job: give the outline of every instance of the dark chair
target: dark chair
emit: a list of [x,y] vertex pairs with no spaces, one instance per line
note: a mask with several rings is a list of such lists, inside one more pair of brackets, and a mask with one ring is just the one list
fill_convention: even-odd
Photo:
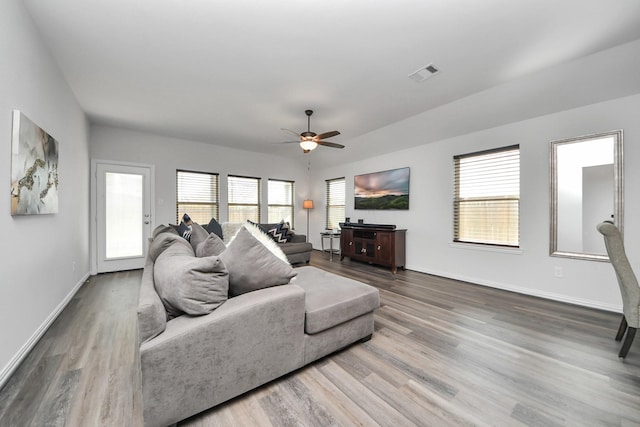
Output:
[[617,227],[609,221],[601,222],[597,227],[598,231],[603,235],[608,255],[611,263],[614,268],[621,293],[623,302],[623,315],[615,340],[620,341],[626,333],[626,337],[620,350],[619,357],[624,358],[627,354],[635,336],[636,331],[640,326],[640,287],[626,255],[621,234]]

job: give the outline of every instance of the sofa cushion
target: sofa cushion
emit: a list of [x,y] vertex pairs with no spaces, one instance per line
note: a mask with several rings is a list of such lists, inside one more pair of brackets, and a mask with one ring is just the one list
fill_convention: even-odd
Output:
[[155,287],[170,317],[175,317],[184,313],[192,315],[201,315],[208,314],[224,302],[228,298],[229,274],[227,269],[219,257],[213,256],[201,258],[195,257],[191,248],[176,241],[158,257],[154,265],[154,277]]
[[244,224],[245,223],[225,222],[221,224],[223,235],[223,241],[227,246],[233,238]]
[[195,252],[199,244],[205,241],[208,237],[210,233],[205,230],[200,224],[196,223],[191,223],[191,233],[189,241],[193,248],[194,252]]
[[191,238],[192,226],[187,224],[183,222],[181,222],[177,227],[177,231],[179,235],[186,239],[189,242]]
[[155,237],[151,243],[149,247],[149,256],[154,263],[160,254],[172,245],[177,242],[186,246],[190,246],[189,242],[187,242],[184,238],[180,237],[177,233],[171,232],[162,232]]
[[[286,260],[286,255],[280,251],[281,257],[276,255],[266,247],[265,242],[259,240],[247,229],[253,226],[246,224],[236,234],[220,257],[229,271],[229,296],[231,297],[256,290],[273,286],[286,284],[297,274]],[[271,239],[265,235],[264,239]],[[277,245],[271,240],[272,245]]]
[[270,228],[267,232],[273,239],[277,243],[285,243],[291,241],[292,233],[289,224],[282,221],[276,225],[272,228]]
[[279,245],[280,249],[287,255],[295,254],[305,252],[312,252],[312,244],[307,242],[302,243],[285,243]]
[[216,256],[221,254],[226,248],[226,246],[219,236],[214,233],[210,233],[205,240],[199,243],[196,248],[195,253],[196,257]]
[[217,235],[220,239],[224,239],[223,231],[221,225],[217,222],[215,218],[212,217],[209,223],[205,228],[206,229],[208,233],[213,233]]
[[268,234],[269,229],[276,224],[268,225],[270,224],[264,224],[256,223],[250,220],[247,220],[247,223],[253,226],[257,227],[261,230],[266,234]]
[[191,226],[193,223],[192,218],[191,220],[190,216],[186,213],[185,212],[182,218],[182,222],[189,226]]
[[152,238],[155,239],[159,234],[167,232],[170,233],[174,233],[172,234],[178,235],[178,233],[176,229],[172,226],[170,225],[163,224],[159,225],[153,230],[152,234]]
[[261,243],[271,252],[277,257],[283,261],[289,263],[287,258],[281,248],[281,245],[276,243],[260,226],[250,222],[247,224],[245,224],[245,229],[248,231]]
[[379,294],[378,289],[366,284],[313,267],[309,266],[297,268],[298,276],[291,282],[305,289],[305,333],[310,334],[315,334],[323,331],[372,311],[379,306]]
[[290,243],[306,243],[307,241],[307,236],[303,234],[300,234],[294,233],[292,236]]

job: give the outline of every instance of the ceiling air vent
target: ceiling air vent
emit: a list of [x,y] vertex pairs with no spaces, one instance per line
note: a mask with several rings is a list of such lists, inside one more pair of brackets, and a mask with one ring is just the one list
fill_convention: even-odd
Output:
[[433,64],[429,64],[410,74],[408,77],[412,80],[416,82],[421,82],[439,73],[439,69],[436,68]]

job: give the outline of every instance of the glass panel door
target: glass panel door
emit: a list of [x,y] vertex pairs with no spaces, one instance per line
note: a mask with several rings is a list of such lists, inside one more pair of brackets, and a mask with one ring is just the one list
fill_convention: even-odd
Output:
[[106,226],[105,241],[106,246],[105,259],[112,259],[144,256],[141,237],[143,233],[143,212],[144,200],[143,175],[124,173],[107,172],[105,177],[106,181],[105,201],[106,209],[105,216]]
[[150,210],[150,183],[151,171],[149,167],[101,163],[96,163],[97,207],[96,211],[97,233],[96,239],[97,249],[97,272],[119,271],[142,268],[144,265],[148,243],[152,225]]

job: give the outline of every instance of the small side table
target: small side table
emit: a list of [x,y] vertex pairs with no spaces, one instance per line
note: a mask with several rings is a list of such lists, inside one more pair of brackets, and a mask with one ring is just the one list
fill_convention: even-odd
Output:
[[[335,232],[331,230],[320,232],[321,236],[321,247],[323,252],[325,252],[324,243],[324,239],[327,238],[329,239],[329,247],[330,261],[332,261],[334,252],[338,252],[339,250],[341,231]],[[337,238],[338,244],[334,250],[333,240]]]

